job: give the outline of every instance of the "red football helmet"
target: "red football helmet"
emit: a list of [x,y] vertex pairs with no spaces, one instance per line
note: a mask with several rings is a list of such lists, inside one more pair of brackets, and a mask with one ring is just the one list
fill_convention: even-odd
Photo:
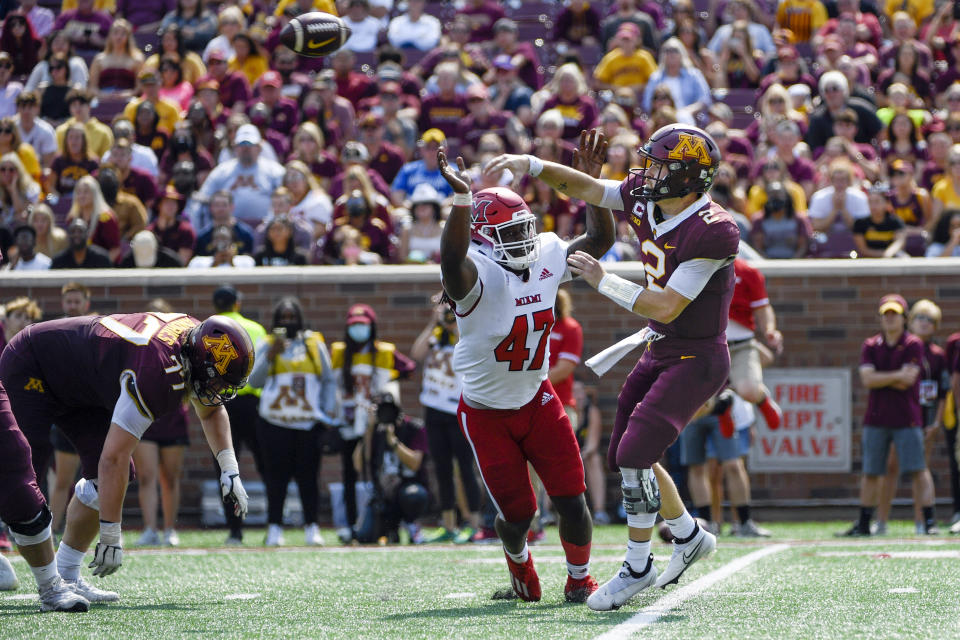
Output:
[[522,270],[527,268],[539,258],[539,237],[536,231],[536,216],[532,213],[522,197],[510,189],[502,187],[494,187],[479,191],[473,195],[473,209],[471,223],[471,236],[474,241],[490,249],[493,260],[505,267],[516,270]]
[[636,186],[631,190],[631,195],[653,201],[684,196],[693,193],[706,193],[712,188],[714,174],[721,160],[720,150],[710,135],[697,127],[680,124],[672,124],[658,129],[638,151],[641,161],[641,167],[629,171],[634,177]]
[[188,379],[200,402],[207,406],[216,406],[234,398],[241,387],[245,386],[254,363],[254,349],[248,333],[235,321],[220,315],[214,315],[190,330],[186,336],[182,349],[183,359],[189,370]]

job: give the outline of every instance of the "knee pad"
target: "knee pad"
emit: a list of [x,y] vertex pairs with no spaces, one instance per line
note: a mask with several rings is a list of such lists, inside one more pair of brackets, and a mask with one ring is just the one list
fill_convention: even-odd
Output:
[[45,541],[51,537],[51,529],[52,515],[45,503],[41,510],[34,519],[25,523],[8,523],[11,534],[18,547],[33,545],[38,544]]
[[655,514],[659,512],[661,505],[661,500],[659,488],[653,469],[635,469],[623,468],[621,471],[623,479],[621,488],[623,493],[625,510],[628,515]]
[[75,495],[80,502],[90,508],[99,511],[99,497],[97,488],[94,481],[82,478],[75,484]]
[[398,500],[400,509],[406,521],[411,522],[415,520],[419,517],[426,511],[429,500],[429,496],[425,488],[421,484],[414,483],[405,486],[399,491]]

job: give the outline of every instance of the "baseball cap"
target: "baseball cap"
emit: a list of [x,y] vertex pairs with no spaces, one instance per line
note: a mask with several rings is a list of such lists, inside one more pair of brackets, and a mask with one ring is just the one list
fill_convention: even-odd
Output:
[[261,87],[270,86],[276,88],[282,88],[282,78],[278,72],[271,69],[263,74],[260,80]]
[[162,199],[168,199],[180,202],[185,200],[184,195],[179,192],[172,184],[168,184],[165,189],[162,195]]
[[259,130],[253,124],[244,124],[238,128],[234,138],[234,145],[240,145],[244,144],[259,145],[262,140]]
[[914,166],[911,162],[898,158],[891,162],[890,167],[891,171],[901,172],[911,174],[914,172]]
[[908,305],[905,299],[898,294],[887,294],[880,299],[879,313],[882,314],[891,311],[904,315]]
[[468,87],[465,93],[465,97],[468,101],[472,99],[476,99],[485,100],[490,96],[487,88],[483,83],[474,83]]
[[498,69],[511,70],[515,70],[516,67],[512,60],[511,56],[507,54],[500,54],[495,57],[493,61],[493,66]]
[[415,205],[424,203],[428,203],[440,205],[442,202],[442,198],[439,192],[429,183],[424,182],[417,185],[414,189],[410,197],[411,205]]
[[227,284],[219,286],[214,292],[212,299],[214,307],[218,309],[226,309],[232,307],[241,298],[239,293],[232,285]]
[[227,59],[226,53],[220,49],[213,49],[210,53],[207,58],[208,62],[217,61],[226,61]]
[[140,72],[138,77],[141,84],[155,84],[159,82],[159,79],[156,72],[151,69],[147,69]]
[[363,143],[355,141],[348,141],[344,146],[341,152],[341,159],[345,162],[367,162],[369,159],[369,151]]
[[424,132],[421,139],[421,143],[425,144],[432,143],[443,145],[446,141],[445,133],[437,128],[431,128]]
[[372,307],[366,304],[359,303],[351,306],[348,311],[347,316],[347,325],[354,324],[372,324],[376,322],[376,315]]

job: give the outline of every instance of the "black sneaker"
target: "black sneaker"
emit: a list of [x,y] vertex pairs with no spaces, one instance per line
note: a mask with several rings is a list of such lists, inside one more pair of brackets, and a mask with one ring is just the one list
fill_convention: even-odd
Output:
[[869,537],[873,535],[869,528],[865,529],[861,528],[859,522],[855,522],[850,528],[845,531],[834,533],[835,537]]

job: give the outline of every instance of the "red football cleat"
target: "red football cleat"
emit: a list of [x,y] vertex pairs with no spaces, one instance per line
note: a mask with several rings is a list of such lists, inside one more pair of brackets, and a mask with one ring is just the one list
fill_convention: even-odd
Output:
[[534,566],[532,555],[529,555],[528,559],[525,563],[521,564],[515,562],[508,556],[506,556],[508,567],[510,571],[513,590],[519,598],[525,601],[535,602],[541,600],[541,589],[539,579]]
[[589,575],[581,579],[575,579],[568,575],[568,578],[565,587],[565,598],[567,602],[581,603],[586,602],[587,598],[599,588],[597,581]]
[[779,406],[768,396],[758,405],[757,405],[765,420],[770,430],[776,430],[781,426],[782,420],[782,412]]
[[482,527],[472,536],[471,541],[475,544],[493,544],[499,542],[499,537],[495,529],[487,527]]
[[4,551],[4,552],[12,550],[12,545],[5,529],[6,528],[0,527],[0,551]]
[[543,540],[547,537],[544,530],[535,531],[532,529],[528,530],[527,539],[528,544],[534,544]]

